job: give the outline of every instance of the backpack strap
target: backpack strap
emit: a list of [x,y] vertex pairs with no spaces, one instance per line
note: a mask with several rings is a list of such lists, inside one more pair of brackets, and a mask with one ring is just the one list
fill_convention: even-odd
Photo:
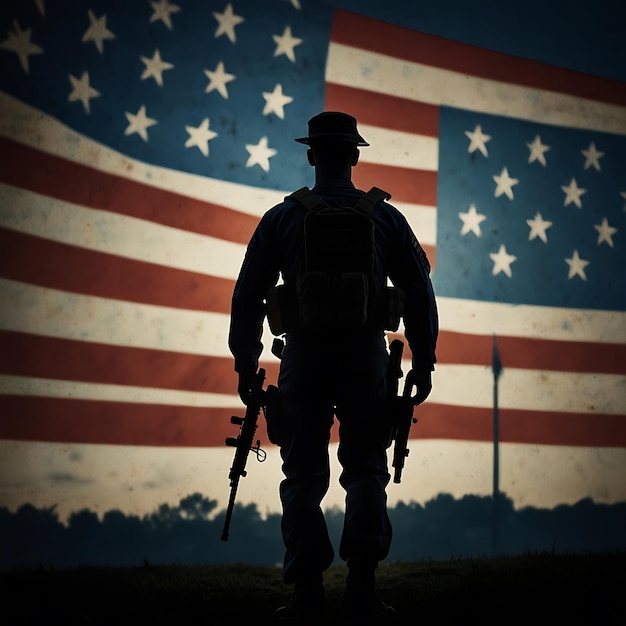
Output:
[[307,187],[303,187],[288,195],[285,199],[292,199],[304,206],[307,211],[311,211],[328,206],[321,197],[314,193]]
[[[362,211],[371,217],[375,206],[380,202],[391,198],[391,194],[377,187],[373,187],[359,199],[355,205],[358,210]],[[319,196],[311,191],[308,187],[302,187],[285,197],[295,200],[307,209],[307,211],[311,211],[322,208],[327,206],[326,202]]]
[[355,206],[356,208],[361,210],[371,217],[373,214],[374,208],[379,202],[388,200],[391,198],[391,194],[377,187],[373,187],[359,199]]

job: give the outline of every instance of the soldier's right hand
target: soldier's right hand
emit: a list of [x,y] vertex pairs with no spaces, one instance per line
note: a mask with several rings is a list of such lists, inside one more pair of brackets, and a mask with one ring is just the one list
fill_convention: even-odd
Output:
[[239,376],[238,383],[238,393],[242,401],[246,407],[250,400],[251,390],[254,380],[255,372],[239,372],[238,375]]

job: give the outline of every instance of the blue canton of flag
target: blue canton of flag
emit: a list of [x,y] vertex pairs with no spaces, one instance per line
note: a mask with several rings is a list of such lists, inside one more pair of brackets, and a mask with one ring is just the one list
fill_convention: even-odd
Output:
[[540,124],[444,107],[440,109],[437,245],[438,254],[434,282],[438,295],[496,302],[626,311],[626,293],[622,271],[626,265],[624,191],[626,187],[626,137],[604,133]]
[[331,7],[303,6],[293,2],[258,2],[254,0],[195,2],[181,5],[165,0],[143,3],[130,20],[126,0],[103,2],[56,4],[45,12],[37,11],[35,3],[11,2],[5,8],[3,50],[16,53],[22,63],[3,61],[0,88],[58,118],[72,128],[116,150],[144,162],[223,180],[279,190],[308,183],[311,170],[293,138],[303,135],[303,122],[323,109],[325,69],[332,12]]

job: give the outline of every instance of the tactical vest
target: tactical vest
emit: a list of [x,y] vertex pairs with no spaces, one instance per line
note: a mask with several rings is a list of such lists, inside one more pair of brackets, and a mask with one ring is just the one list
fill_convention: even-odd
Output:
[[266,298],[266,309],[270,330],[277,336],[289,332],[312,333],[350,333],[367,327],[396,331],[403,311],[404,295],[399,289],[379,285],[377,278],[375,238],[374,208],[379,202],[390,198],[389,193],[374,187],[352,206],[331,206],[322,198],[305,187],[287,196],[305,207],[303,247],[294,277],[269,291]]

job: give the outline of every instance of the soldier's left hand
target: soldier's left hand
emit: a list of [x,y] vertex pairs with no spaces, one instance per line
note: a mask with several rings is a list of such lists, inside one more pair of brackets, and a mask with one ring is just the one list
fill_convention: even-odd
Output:
[[430,370],[425,372],[414,372],[414,381],[417,391],[413,399],[414,405],[416,406],[424,402],[429,395],[432,389],[432,376]]

